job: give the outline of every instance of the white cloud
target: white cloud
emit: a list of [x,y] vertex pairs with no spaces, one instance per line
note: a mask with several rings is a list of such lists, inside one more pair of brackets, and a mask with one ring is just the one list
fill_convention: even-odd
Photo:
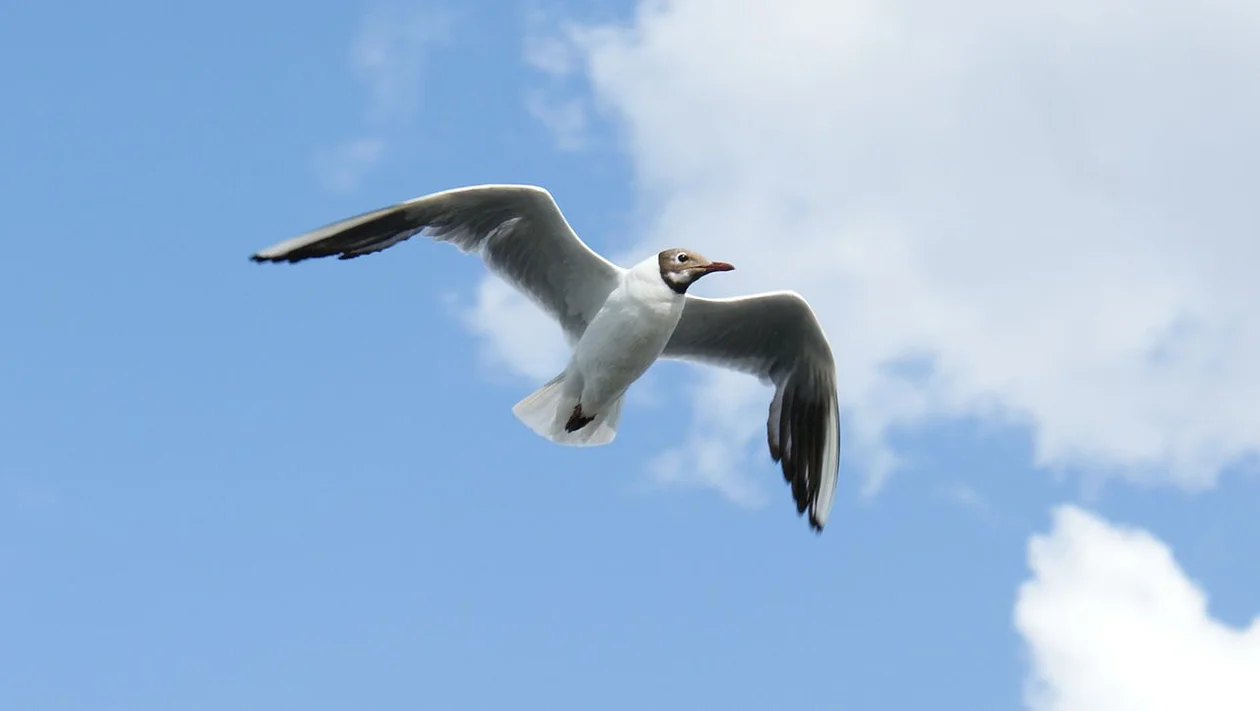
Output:
[[[589,101],[623,127],[646,225],[635,254],[680,242],[743,267],[704,286],[706,293],[792,288],[811,299],[835,345],[844,407],[846,470],[866,470],[869,489],[898,462],[886,439],[891,428],[942,416],[986,416],[1031,427],[1038,466],[1078,465],[1097,474],[1193,488],[1213,485],[1221,468],[1260,446],[1260,279],[1260,214],[1253,194],[1260,137],[1260,4],[1238,0],[1194,4],[1129,0],[1037,0],[1023,3],[856,0],[645,0],[629,22],[562,32],[578,59],[548,48],[544,65],[562,72],[575,60],[590,90]],[[759,448],[766,403],[753,397],[723,435]],[[908,358],[930,365],[915,375],[893,365]]]
[[404,9],[381,6],[367,13],[352,48],[351,57],[353,66],[370,90],[372,99],[368,118],[375,122],[397,121],[409,118],[417,107],[425,54],[432,46],[448,38],[449,26],[445,16],[422,9]]
[[587,137],[589,110],[581,99],[571,98],[556,99],[538,91],[531,91],[526,96],[526,106],[529,112],[552,133],[558,147],[563,150],[574,151],[587,147]]
[[395,130],[406,126],[401,123],[412,117],[418,105],[425,54],[430,48],[448,37],[449,24],[445,16],[422,9],[378,6],[366,15],[352,45],[350,55],[351,65],[371,95],[363,118],[367,127],[363,136],[318,150],[315,159],[317,173],[328,189],[343,192],[355,188],[363,176],[383,159]]
[[[578,26],[557,15],[554,10],[547,10],[536,4],[527,9],[525,14],[526,32],[523,45],[523,55],[526,63],[548,75],[559,77],[571,75],[580,69],[581,59],[576,47],[564,37],[565,32],[577,29]],[[554,34],[557,27],[563,28],[560,35]]]
[[523,49],[523,56],[526,63],[546,79],[547,89],[532,87],[525,92],[526,107],[530,114],[552,133],[558,148],[569,151],[576,151],[587,147],[591,110],[586,98],[575,94],[570,85],[575,74],[581,67],[581,56],[577,48],[561,34],[554,34],[557,26],[576,29],[574,24],[534,5],[526,14],[526,32]]
[[[705,408],[697,408],[691,435],[684,445],[668,448],[650,462],[650,471],[658,482],[671,485],[710,487],[738,504],[754,508],[767,502],[763,479],[765,471],[751,472],[741,465],[752,435],[747,432],[745,415],[750,409],[765,408],[774,390],[755,382],[748,388],[744,374],[719,370],[700,382],[694,390],[695,401],[705,403]],[[757,434],[765,434],[764,427]]]
[[1034,576],[1020,588],[1015,610],[1015,625],[1031,650],[1031,673],[1026,689],[1026,705],[1034,711],[1249,711],[1260,708],[1260,617],[1244,630],[1232,628],[1209,616],[1204,592],[1182,572],[1168,547],[1147,532],[1116,526],[1072,506],[1056,510],[1051,533],[1031,538],[1028,559]]
[[493,275],[481,280],[473,307],[456,306],[460,317],[468,329],[483,339],[482,357],[486,364],[496,368],[502,366],[511,372],[541,382],[551,379],[564,368],[568,360],[569,349],[559,325],[507,283]]

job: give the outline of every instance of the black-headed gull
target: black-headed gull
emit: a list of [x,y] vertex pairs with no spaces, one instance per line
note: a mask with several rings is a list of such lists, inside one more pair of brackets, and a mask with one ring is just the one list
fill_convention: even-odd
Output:
[[327,256],[349,259],[382,250],[421,233],[480,256],[491,270],[532,299],[560,324],[573,353],[564,371],[513,406],[515,416],[540,436],[564,445],[607,445],[615,436],[626,391],[659,357],[692,360],[750,373],[775,386],[767,423],[767,439],[771,457],[780,464],[800,515],[808,509],[811,528],[821,533],[832,506],[838,472],[840,437],[834,363],[830,346],[809,304],[795,292],[775,292],[728,299],[708,299],[687,294],[688,288],[705,275],[734,268],[686,249],[666,249],[627,269],[610,263],[583,243],[567,222],[548,191],[539,187],[520,185],[481,185],[434,193],[327,225],[256,253],[251,259],[260,262],[294,262]]

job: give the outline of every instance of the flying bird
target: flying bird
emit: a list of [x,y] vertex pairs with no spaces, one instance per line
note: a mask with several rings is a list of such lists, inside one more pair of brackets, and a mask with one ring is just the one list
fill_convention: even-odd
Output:
[[627,269],[614,264],[590,249],[572,229],[547,189],[526,185],[481,185],[437,192],[336,222],[264,249],[250,257],[255,262],[290,262],[333,256],[343,260],[378,252],[420,233],[481,257],[489,269],[526,295],[560,324],[572,351],[564,370],[513,406],[515,416],[538,435],[565,446],[607,445],[615,438],[626,391],[659,358],[690,360],[746,372],[775,387],[766,424],[770,457],[780,465],[800,516],[808,510],[810,528],[821,534],[832,506],[838,473],[840,441],[835,369],[831,348],[809,304],[799,295],[788,290],[719,300],[690,295],[687,290],[703,277],[735,268],[689,249],[671,248],[652,255]]

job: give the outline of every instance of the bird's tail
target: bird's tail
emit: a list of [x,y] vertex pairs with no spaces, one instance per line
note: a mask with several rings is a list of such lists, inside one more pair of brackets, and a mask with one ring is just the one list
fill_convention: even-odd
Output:
[[624,396],[594,415],[594,419],[580,429],[568,433],[564,427],[578,402],[576,397],[567,393],[565,387],[566,370],[517,403],[513,408],[514,415],[524,424],[540,436],[559,444],[573,446],[596,446],[608,444],[613,441],[620,418]]

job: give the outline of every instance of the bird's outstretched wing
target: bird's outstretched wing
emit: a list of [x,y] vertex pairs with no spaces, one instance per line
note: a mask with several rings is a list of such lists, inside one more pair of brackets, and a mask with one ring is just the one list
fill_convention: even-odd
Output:
[[380,251],[420,234],[453,244],[464,252],[478,254],[492,271],[524,293],[560,323],[570,340],[579,337],[616,284],[622,269],[603,258],[584,244],[568,224],[549,192],[540,187],[523,185],[481,185],[438,192],[333,223],[262,250],[251,257],[256,262],[292,262],[331,256],[348,259]]
[[776,387],[767,422],[767,440],[772,459],[780,463],[785,480],[789,483],[799,514],[809,511],[810,527],[821,533],[832,507],[838,473],[840,442],[839,411],[834,363],[830,346],[810,306],[800,295],[790,292],[778,292],[738,298],[716,299],[688,296],[681,319],[661,356],[706,363],[753,374]]

